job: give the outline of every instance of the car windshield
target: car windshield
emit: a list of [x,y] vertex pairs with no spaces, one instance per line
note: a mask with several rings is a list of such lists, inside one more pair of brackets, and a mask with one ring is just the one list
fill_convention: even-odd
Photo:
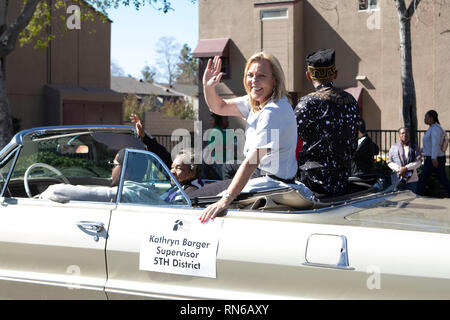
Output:
[[[49,165],[59,170],[67,177],[88,177],[111,178],[111,170],[107,162],[113,160],[118,150],[122,147],[133,147],[143,149],[142,144],[137,143],[138,140],[130,133],[97,132],[58,132],[58,134],[34,134],[25,136],[23,146],[11,179],[23,179],[27,169],[32,165],[37,163],[41,163]],[[49,177],[58,175],[54,171],[48,170],[43,166],[37,166],[29,172],[30,178],[44,177]]]
[[127,148],[145,150],[145,146],[135,135],[131,127],[119,127],[117,128],[106,128],[94,129],[74,128],[50,130],[50,129],[37,130],[30,133],[22,133],[17,135],[17,141],[24,141],[15,146],[2,160],[0,167],[0,179],[3,195],[7,197],[37,197],[51,185],[59,184],[110,187],[112,183],[112,169],[111,165],[120,149]]

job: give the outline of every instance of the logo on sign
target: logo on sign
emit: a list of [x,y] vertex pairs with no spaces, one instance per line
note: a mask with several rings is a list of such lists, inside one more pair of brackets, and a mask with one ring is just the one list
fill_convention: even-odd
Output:
[[183,226],[183,222],[181,220],[177,220],[176,219],[175,224],[173,228],[173,231],[176,231]]
[[216,278],[216,258],[219,240],[219,236],[221,232],[223,219],[212,224],[200,224],[195,218],[193,221],[182,219],[177,219],[168,225],[166,220],[162,220],[153,222],[146,230],[143,234],[140,251],[139,266],[140,270],[178,274],[203,277]]

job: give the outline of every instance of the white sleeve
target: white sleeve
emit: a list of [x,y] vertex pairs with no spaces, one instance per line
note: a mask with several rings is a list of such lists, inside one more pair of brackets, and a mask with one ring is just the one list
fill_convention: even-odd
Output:
[[409,170],[413,170],[418,169],[421,165],[421,161],[414,161],[416,162],[412,162],[406,165],[406,168]]
[[251,108],[249,100],[247,95],[238,98],[234,98],[232,101],[234,102],[241,113],[243,118],[246,119],[247,119],[250,113]]
[[40,199],[46,199],[62,203],[68,202],[72,200],[84,201],[107,202],[111,202],[114,198],[118,189],[104,186],[95,186],[89,187],[80,185],[56,184],[50,186],[41,194]]
[[431,150],[432,150],[431,155],[432,159],[437,159],[438,156],[441,151],[441,146],[442,140],[443,134],[442,136],[442,131],[439,127],[435,126],[432,126],[431,129],[431,133],[432,137],[431,142],[432,140],[432,146]]
[[395,171],[395,172],[399,170],[400,166],[394,162],[390,162],[389,161],[388,166],[391,170]]
[[279,129],[282,125],[280,116],[282,112],[275,112],[270,108],[266,106],[259,114],[256,129],[256,142],[255,144],[256,148],[279,149]]

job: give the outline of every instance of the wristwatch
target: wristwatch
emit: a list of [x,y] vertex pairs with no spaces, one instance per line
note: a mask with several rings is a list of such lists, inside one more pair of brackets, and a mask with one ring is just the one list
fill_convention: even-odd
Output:
[[222,197],[228,199],[234,199],[234,198],[231,193],[230,194],[227,190],[223,195]]

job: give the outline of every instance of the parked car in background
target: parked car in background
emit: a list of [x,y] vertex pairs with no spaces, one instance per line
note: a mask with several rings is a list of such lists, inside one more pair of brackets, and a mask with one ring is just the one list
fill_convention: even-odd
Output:
[[[218,197],[189,198],[168,169],[155,154],[148,152],[137,137],[132,126],[62,126],[29,129],[18,133],[0,153],[0,297],[11,299],[112,299],[120,298],[259,299],[450,299],[450,200],[418,197],[408,191],[397,191],[393,177],[373,177],[366,179],[353,179],[354,192],[346,197],[327,199],[314,194],[299,184],[249,190],[240,195],[226,215],[204,224],[198,221],[204,207]],[[115,157],[121,148],[126,148],[119,185],[111,185],[111,166],[116,166]],[[176,190],[177,196],[168,200],[166,193]]]

